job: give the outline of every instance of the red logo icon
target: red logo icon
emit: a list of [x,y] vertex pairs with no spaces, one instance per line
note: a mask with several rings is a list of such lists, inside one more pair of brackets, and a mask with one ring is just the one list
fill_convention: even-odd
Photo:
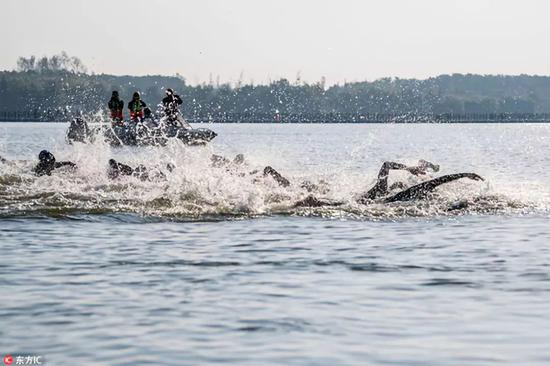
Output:
[[6,355],[3,359],[4,364],[7,365],[12,365],[13,361],[13,357],[10,355]]

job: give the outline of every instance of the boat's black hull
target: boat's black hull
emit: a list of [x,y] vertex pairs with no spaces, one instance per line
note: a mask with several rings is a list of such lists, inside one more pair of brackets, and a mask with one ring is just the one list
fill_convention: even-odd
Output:
[[67,140],[69,143],[78,142],[86,143],[95,141],[101,139],[113,146],[164,146],[172,139],[177,139],[188,145],[200,145],[208,143],[218,135],[215,132],[206,128],[192,129],[188,129],[183,127],[171,126],[162,128],[155,125],[157,124],[138,124],[129,126],[99,127],[94,129],[90,129],[84,120],[77,118],[71,122],[67,135]]

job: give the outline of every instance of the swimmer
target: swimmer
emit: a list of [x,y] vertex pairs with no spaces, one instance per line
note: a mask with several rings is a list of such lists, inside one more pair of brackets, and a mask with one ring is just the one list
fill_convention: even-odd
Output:
[[242,154],[237,154],[233,160],[230,160],[224,156],[213,154],[210,159],[212,167],[228,167],[234,165],[243,165],[245,161],[244,155]]
[[[436,172],[439,171],[439,166],[431,163],[424,160],[420,160],[418,166],[410,167],[403,164],[392,162],[385,162],[382,166],[379,172],[377,181],[374,187],[360,196],[357,200],[358,203],[366,205],[370,203],[377,202],[389,203],[403,201],[407,201],[425,198],[428,194],[432,192],[439,186],[459,179],[466,178],[478,181],[482,181],[485,179],[474,173],[461,173],[446,175],[433,179],[429,180],[405,189],[404,185],[400,181],[388,188],[388,178],[390,170],[405,170],[416,176],[421,175],[425,175],[428,169]],[[344,202],[319,199],[310,195],[303,200],[296,203],[294,207],[304,207],[341,206]],[[393,195],[389,195],[390,191],[398,188],[403,190]]]
[[149,175],[146,167],[140,164],[135,168],[133,168],[128,165],[118,162],[114,159],[110,159],[108,163],[109,165],[108,173],[107,174],[110,179],[116,179],[122,176],[132,176],[137,177],[142,180],[149,180]]
[[[141,164],[134,168],[128,165],[118,162],[114,159],[109,159],[109,166],[107,174],[110,179],[116,179],[122,176],[131,176],[136,177],[143,181],[149,181],[157,179],[162,179],[166,178],[165,174],[160,171],[153,171],[151,174],[151,170],[147,168]],[[173,171],[175,167],[169,163],[165,166],[169,172]]]
[[[243,154],[237,154],[233,160],[231,160],[223,156],[213,154],[211,157],[212,167],[225,167],[229,172],[231,167],[232,168],[240,167],[245,165],[245,158]],[[280,186],[285,187],[290,186],[290,181],[283,176],[271,166],[266,166],[262,171],[263,177],[271,176]],[[253,170],[249,172],[248,171],[248,175],[253,175],[259,173],[259,170]],[[244,176],[247,174],[240,174],[240,176]]]
[[55,156],[47,150],[42,150],[38,155],[39,160],[38,164],[34,167],[33,171],[37,176],[50,175],[55,170],[61,168],[66,167],[70,170],[74,170],[78,167],[75,163],[68,161],[56,162]]

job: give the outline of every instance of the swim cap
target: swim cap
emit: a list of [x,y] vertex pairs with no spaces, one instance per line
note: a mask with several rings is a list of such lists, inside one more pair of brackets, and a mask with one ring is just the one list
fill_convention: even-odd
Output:
[[39,154],[39,160],[42,162],[46,163],[50,163],[55,162],[55,158],[53,154],[46,150],[42,150]]

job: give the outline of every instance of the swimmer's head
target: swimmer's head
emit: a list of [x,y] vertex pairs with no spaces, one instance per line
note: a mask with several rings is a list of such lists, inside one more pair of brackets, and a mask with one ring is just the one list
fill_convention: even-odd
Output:
[[55,158],[53,154],[46,150],[43,150],[40,152],[38,157],[40,162],[44,164],[54,164],[55,162]]

